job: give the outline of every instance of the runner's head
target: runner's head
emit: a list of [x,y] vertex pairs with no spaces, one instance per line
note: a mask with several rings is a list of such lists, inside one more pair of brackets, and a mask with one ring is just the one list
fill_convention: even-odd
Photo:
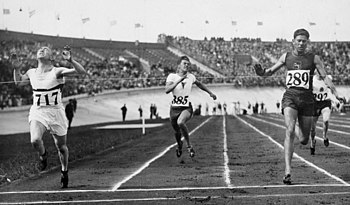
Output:
[[310,35],[308,31],[307,30],[302,28],[303,29],[298,29],[294,32],[293,39],[293,46],[296,50],[298,54],[303,53],[304,53],[307,47],[307,43],[308,45]]
[[41,47],[37,52],[37,59],[40,60],[46,60],[51,61],[52,59],[52,51],[49,47],[43,46],[45,47]]
[[178,61],[177,63],[178,65],[178,71],[185,74],[186,73],[187,73],[189,68],[191,64],[189,58],[186,56],[181,56]]

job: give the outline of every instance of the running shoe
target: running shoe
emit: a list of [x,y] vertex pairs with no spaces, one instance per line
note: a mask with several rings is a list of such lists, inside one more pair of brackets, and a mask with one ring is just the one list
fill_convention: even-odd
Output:
[[189,148],[188,146],[188,151],[191,158],[193,158],[195,156],[195,152],[192,146],[190,146]]
[[310,153],[311,155],[315,155],[315,150],[316,140],[314,140],[313,145],[315,147],[311,147],[310,145]]
[[288,174],[283,178],[283,183],[287,185],[291,185],[292,184],[291,180],[291,176],[292,175]]
[[315,147],[310,147],[310,153],[311,155],[315,155]]
[[183,143],[181,140],[179,144],[178,142],[178,146],[176,150],[176,155],[178,158],[181,157],[182,153],[182,147]]
[[38,167],[40,171],[44,171],[46,169],[47,165],[47,161],[48,155],[46,149],[45,150],[44,154],[39,156],[39,163]]
[[61,169],[61,187],[64,188],[68,188],[68,180],[69,182],[68,174],[68,170],[66,171],[62,171]]
[[324,138],[324,143],[325,147],[328,147],[329,145],[329,139],[327,137],[325,140]]

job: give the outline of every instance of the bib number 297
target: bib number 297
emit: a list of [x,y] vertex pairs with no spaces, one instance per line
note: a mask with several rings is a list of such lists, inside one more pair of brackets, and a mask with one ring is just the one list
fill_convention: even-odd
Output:
[[186,105],[188,102],[188,97],[190,96],[173,96],[172,104],[182,105]]

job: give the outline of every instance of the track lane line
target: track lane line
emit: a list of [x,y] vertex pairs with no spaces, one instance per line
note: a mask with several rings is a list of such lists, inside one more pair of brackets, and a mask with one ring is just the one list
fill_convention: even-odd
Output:
[[[176,143],[174,143],[166,148],[156,156],[151,159],[143,164],[142,166],[133,173],[130,175],[126,177],[122,180],[113,186],[112,191],[116,191],[119,187],[134,177],[140,173],[145,169],[153,162],[164,155],[172,148],[178,144]],[[211,117],[210,117],[195,128],[188,134],[191,135],[196,131],[210,120],[213,118]]]
[[[250,116],[246,116],[249,118],[259,121],[272,125],[282,128],[284,128],[286,127],[279,124],[274,123],[264,120],[263,119]],[[329,143],[345,149],[350,150],[350,147],[333,141],[329,141]],[[318,139],[319,141],[323,141],[323,138],[315,136],[315,139]],[[279,121],[283,121],[279,119],[273,119],[275,120]],[[346,132],[343,132],[347,134],[345,135],[349,135],[350,133]],[[318,128],[323,130],[324,129],[320,127],[316,127]],[[267,117],[270,119],[272,119],[274,118]],[[330,132],[330,129],[329,130]]]
[[223,129],[224,147],[224,153],[223,151],[224,159],[224,175],[225,181],[228,187],[232,187],[231,181],[230,178],[230,170],[228,165],[229,163],[229,158],[227,152],[228,151],[227,144],[227,140],[226,123],[226,118],[224,114],[223,119]]
[[[348,183],[336,176],[323,169],[308,161],[294,152],[293,157],[297,158],[311,167],[312,167],[324,174],[343,184],[348,185],[350,185],[349,183]],[[266,137],[271,141],[274,143],[283,150],[284,148],[284,146],[283,146],[276,141],[270,136],[261,131],[251,124],[241,118],[237,116],[236,115],[237,119],[238,119],[245,124],[253,129],[257,132]],[[257,120],[270,124],[285,128],[286,127],[259,119]],[[255,119],[257,118],[250,117],[248,118]]]

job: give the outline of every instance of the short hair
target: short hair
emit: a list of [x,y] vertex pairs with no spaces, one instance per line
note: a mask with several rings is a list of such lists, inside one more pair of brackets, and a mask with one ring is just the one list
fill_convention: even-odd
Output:
[[184,60],[191,62],[190,61],[190,59],[186,56],[181,56],[178,61],[177,64],[179,65],[183,59]]
[[307,37],[308,40],[310,36],[310,35],[308,31],[306,29],[300,28],[302,29],[297,29],[294,33],[294,38],[295,38],[300,35],[303,35]]

